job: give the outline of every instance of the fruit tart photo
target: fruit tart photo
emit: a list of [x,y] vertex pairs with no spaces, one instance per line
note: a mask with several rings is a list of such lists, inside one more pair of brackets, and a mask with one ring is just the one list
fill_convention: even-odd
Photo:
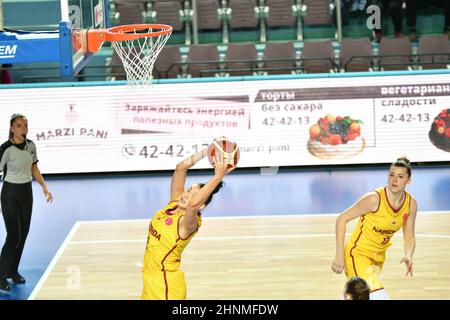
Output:
[[429,134],[430,141],[438,148],[446,152],[450,152],[450,109],[445,109],[440,112],[438,116],[436,116],[432,124]]
[[316,157],[323,159],[342,159],[354,156],[362,152],[365,147],[365,140],[361,136],[361,129],[362,121],[353,119],[348,116],[342,117],[329,114],[324,117],[319,119],[316,124],[312,125],[309,130],[310,138],[307,146],[310,153]]

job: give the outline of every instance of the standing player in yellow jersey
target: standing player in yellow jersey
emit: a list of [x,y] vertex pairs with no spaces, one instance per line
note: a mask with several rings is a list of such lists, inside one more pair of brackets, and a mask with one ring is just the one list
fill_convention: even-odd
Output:
[[[366,280],[371,289],[370,300],[376,300],[389,299],[379,276],[385,259],[385,252],[391,244],[391,236],[403,226],[404,250],[404,256],[399,263],[405,263],[407,268],[406,276],[413,275],[413,266],[412,257],[415,247],[415,223],[417,211],[417,202],[405,189],[411,180],[411,166],[409,160],[404,157],[399,159],[390,166],[387,186],[379,188],[362,196],[359,200],[338,217],[336,223],[336,254],[331,266],[332,270],[339,274],[344,270],[348,279],[356,275]],[[344,246],[346,227],[347,222],[360,216],[359,222],[349,241]]]
[[189,157],[178,164],[172,178],[171,187],[171,195],[169,203],[154,215],[149,226],[148,236],[143,265],[143,289],[141,298],[147,300],[186,300],[186,283],[184,273],[180,268],[182,252],[196,233],[202,222],[200,212],[211,201],[213,196],[222,186],[222,178],[235,168],[228,168],[220,152],[216,152],[214,165],[215,175],[205,184],[196,184],[185,190],[185,182],[188,169],[207,155],[207,148]]

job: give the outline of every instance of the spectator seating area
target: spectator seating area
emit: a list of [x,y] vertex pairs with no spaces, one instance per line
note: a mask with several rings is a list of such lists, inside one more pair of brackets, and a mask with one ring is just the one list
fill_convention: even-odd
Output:
[[174,44],[165,47],[156,62],[154,69],[155,78],[223,76],[261,75],[282,74],[354,72],[405,70],[412,70],[450,68],[450,43],[445,35],[423,35],[416,46],[411,45],[408,37],[396,38],[383,37],[379,45],[374,45],[368,38],[352,39],[345,39],[339,44],[330,40],[307,40],[300,42],[269,42],[264,45],[256,45],[252,43],[235,43],[224,46],[219,51],[216,45],[206,44],[190,45],[187,53]]
[[175,44],[210,43],[247,42],[251,41],[260,42],[275,40],[304,40],[304,27],[313,26],[320,26],[322,31],[321,37],[335,38],[336,34],[332,18],[333,0],[199,0],[195,1],[185,0],[112,0],[110,10],[112,24],[126,24],[133,20],[137,23],[159,23],[173,25],[175,33],[169,42]]

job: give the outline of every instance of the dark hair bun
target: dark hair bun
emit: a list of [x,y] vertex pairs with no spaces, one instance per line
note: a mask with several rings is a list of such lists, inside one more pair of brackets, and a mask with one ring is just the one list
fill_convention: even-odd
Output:
[[410,164],[410,160],[405,156],[399,158],[398,157],[397,162],[404,162],[409,165]]

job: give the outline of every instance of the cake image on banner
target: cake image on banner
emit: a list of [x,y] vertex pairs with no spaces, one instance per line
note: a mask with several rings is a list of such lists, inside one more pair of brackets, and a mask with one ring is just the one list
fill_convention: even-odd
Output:
[[450,108],[443,110],[435,117],[429,132],[429,137],[431,142],[438,148],[446,152],[450,152]]
[[309,130],[309,140],[307,144],[308,151],[314,156],[321,159],[343,159],[352,157],[361,153],[365,147],[365,141],[361,134],[362,121],[354,119],[348,116],[336,116],[329,114],[319,119],[316,124],[312,125]]

